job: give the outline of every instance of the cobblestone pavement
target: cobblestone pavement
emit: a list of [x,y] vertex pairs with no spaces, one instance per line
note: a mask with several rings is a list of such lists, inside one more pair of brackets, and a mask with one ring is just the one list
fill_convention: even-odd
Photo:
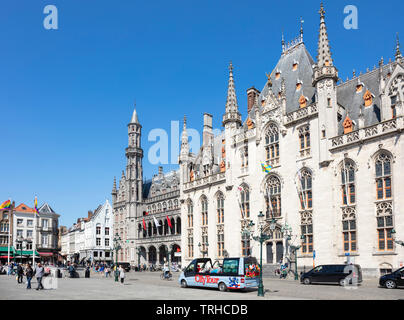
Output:
[[[77,300],[96,299],[138,299],[161,300],[246,300],[263,299],[258,297],[256,288],[245,292],[220,292],[216,289],[180,288],[177,280],[180,273],[174,273],[173,281],[160,280],[160,272],[132,272],[126,273],[125,284],[115,282],[113,278],[106,278],[98,274],[92,274],[90,279],[82,278],[74,279],[66,278],[58,279],[58,289],[36,290],[36,281],[31,282],[33,289],[27,291],[26,284],[18,284],[14,276],[0,275],[0,300],[15,299],[73,299]],[[404,299],[404,289],[398,289],[390,290],[378,287],[378,279],[366,280],[356,289],[346,289],[337,285],[303,285],[294,280],[264,279],[264,284],[266,292],[264,299],[271,300],[317,299],[336,300],[342,299],[347,300],[387,299],[389,300]]]

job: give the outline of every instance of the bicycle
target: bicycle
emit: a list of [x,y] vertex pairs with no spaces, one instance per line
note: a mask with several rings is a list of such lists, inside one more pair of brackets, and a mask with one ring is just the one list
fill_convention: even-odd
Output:
[[172,280],[172,273],[170,272],[169,271],[167,275],[165,275],[165,272],[164,272],[160,275],[160,279],[163,280]]

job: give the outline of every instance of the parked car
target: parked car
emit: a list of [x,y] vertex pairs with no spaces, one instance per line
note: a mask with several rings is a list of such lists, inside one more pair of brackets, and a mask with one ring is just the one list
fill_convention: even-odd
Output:
[[386,274],[380,277],[379,282],[380,286],[390,289],[392,289],[396,288],[400,286],[404,286],[404,267],[401,268],[389,274]]
[[355,282],[358,283],[362,282],[362,273],[360,265],[352,265],[340,264],[338,265],[320,265],[305,273],[301,273],[301,283],[308,285],[312,283],[337,283],[343,286],[349,283],[351,284]]

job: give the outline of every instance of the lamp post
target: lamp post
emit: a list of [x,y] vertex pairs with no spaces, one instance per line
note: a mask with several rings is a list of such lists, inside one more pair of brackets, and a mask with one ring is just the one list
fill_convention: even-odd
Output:
[[24,241],[26,244],[28,241],[28,240],[21,237],[20,236],[17,240],[17,242],[20,246],[20,264],[22,264],[22,255]]
[[[294,262],[295,266],[294,277],[295,280],[298,280],[297,261],[297,249],[298,251],[301,247],[301,245],[293,246],[295,245],[289,245],[290,251],[290,255],[293,254],[294,256]],[[285,226],[282,227],[281,231],[284,233],[285,237],[286,240],[289,241],[292,239],[292,228],[286,223],[285,222]],[[303,240],[304,238],[303,234],[300,238],[301,239]]]
[[116,255],[115,258],[115,264],[116,268],[115,273],[115,282],[118,282],[119,271],[118,270],[118,251],[122,249],[121,244],[121,239],[118,233],[116,233],[113,240],[114,245],[113,250],[114,250]]
[[396,237],[396,232],[394,228],[391,231],[392,239],[393,237],[394,242],[404,247],[404,241],[398,240],[396,240],[395,235]]
[[[269,236],[263,233],[265,221],[264,220],[264,214],[260,210],[258,217],[258,222],[259,226],[258,231],[258,235],[252,237],[254,240],[259,242],[260,244],[260,271],[261,269],[259,280],[258,292],[258,296],[259,296],[263,297],[265,293],[263,284],[262,275],[263,270],[262,265],[262,247],[264,242],[269,239]],[[270,228],[273,232],[276,226],[276,220],[272,219],[270,226]],[[245,235],[250,235],[250,231],[248,230],[243,230]],[[248,226],[251,227],[255,224],[251,222],[250,222]]]
[[198,245],[200,251],[203,255],[203,259],[205,257],[205,253],[206,255],[208,250],[207,248],[209,245],[209,243],[208,242],[204,243],[204,244],[206,248],[205,250],[201,249],[202,244],[199,242]]

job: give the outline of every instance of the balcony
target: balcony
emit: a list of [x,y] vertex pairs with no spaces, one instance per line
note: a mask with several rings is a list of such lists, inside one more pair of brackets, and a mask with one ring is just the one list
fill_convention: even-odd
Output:
[[243,142],[244,142],[249,139],[253,137],[255,137],[256,133],[256,128],[253,128],[244,133],[244,132],[237,135],[233,137],[233,144],[237,144]]
[[364,141],[390,133],[403,130],[403,117],[400,118],[388,120],[372,126],[365,128],[360,129],[347,134],[341,135],[330,139],[331,141],[331,145],[330,150],[335,150],[339,148],[359,143],[363,143]]
[[224,182],[226,178],[225,177],[225,173],[218,173],[209,176],[198,179],[195,180],[190,182],[184,183],[184,191],[189,191],[194,190],[199,188],[203,188],[208,186]]
[[312,104],[308,106],[287,114],[285,126],[294,124],[295,123],[301,120],[306,120],[317,115],[318,113],[318,109],[316,104]]

